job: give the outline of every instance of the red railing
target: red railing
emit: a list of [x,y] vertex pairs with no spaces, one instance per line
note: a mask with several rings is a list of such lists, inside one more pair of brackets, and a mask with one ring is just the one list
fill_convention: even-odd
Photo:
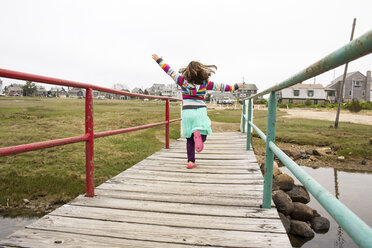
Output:
[[[0,157],[36,150],[80,142],[86,141],[86,197],[94,197],[94,162],[93,158],[94,154],[94,139],[97,138],[124,133],[157,126],[165,125],[165,148],[169,149],[169,126],[171,122],[181,121],[181,118],[169,120],[169,100],[181,101],[181,99],[168,97],[155,96],[139,94],[116,90],[88,84],[53,78],[14,71],[4,69],[0,69],[0,77],[16,79],[42,83],[86,89],[85,106],[85,135],[46,141],[20,145],[0,148]],[[155,99],[161,99],[165,100],[165,121],[156,123],[122,129],[105,131],[104,132],[94,133],[93,124],[93,90],[135,97]]]

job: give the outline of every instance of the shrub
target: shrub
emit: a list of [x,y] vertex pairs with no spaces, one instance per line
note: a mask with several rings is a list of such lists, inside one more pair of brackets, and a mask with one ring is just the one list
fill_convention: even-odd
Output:
[[361,111],[362,107],[362,106],[359,102],[358,100],[352,100],[351,104],[348,107],[349,111],[353,112],[357,112]]
[[305,104],[307,106],[313,105],[312,104],[312,103],[310,99],[306,99]]
[[362,109],[372,110],[372,102],[370,101],[366,101],[368,102],[363,102],[361,103]]
[[267,100],[263,98],[261,99],[256,99],[253,101],[255,105],[256,104],[266,104],[267,102]]

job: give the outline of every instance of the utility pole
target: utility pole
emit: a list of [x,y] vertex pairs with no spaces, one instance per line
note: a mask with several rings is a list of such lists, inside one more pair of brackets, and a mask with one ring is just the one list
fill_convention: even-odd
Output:
[[[345,66],[343,77],[343,79],[340,85],[340,87],[338,99],[338,106],[335,123],[334,127],[337,129],[338,127],[339,118],[341,105],[343,100],[343,93],[344,85],[346,77],[348,67],[348,63],[346,63]],[[353,25],[352,24],[352,29],[350,41],[354,40],[353,39],[355,26],[356,24],[356,18],[354,18]]]

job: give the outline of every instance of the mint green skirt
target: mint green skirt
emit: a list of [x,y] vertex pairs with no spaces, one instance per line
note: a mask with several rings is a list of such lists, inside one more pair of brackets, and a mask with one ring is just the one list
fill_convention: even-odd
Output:
[[192,134],[196,131],[201,131],[199,132],[203,135],[208,135],[212,134],[211,125],[211,121],[208,116],[207,113],[207,108],[202,108],[192,109],[188,109],[182,110],[182,115],[181,113],[182,121],[182,129],[183,137],[190,138]]

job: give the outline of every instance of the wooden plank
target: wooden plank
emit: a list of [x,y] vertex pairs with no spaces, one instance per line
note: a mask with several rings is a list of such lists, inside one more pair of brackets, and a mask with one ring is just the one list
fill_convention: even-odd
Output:
[[190,182],[174,182],[160,181],[160,180],[156,182],[148,180],[132,179],[123,179],[115,177],[107,181],[105,184],[114,184],[121,185],[124,187],[129,184],[132,185],[145,185],[153,187],[158,187],[162,186],[176,188],[187,188],[185,187],[194,188],[199,188],[203,190],[207,190],[210,191],[215,190],[219,191],[223,189],[236,192],[247,190],[245,191],[262,191],[264,185],[260,184],[256,185],[242,184],[227,185],[216,183],[211,183],[207,184]]
[[[180,203],[201,204],[214,205],[237,206],[251,206],[256,207],[262,205],[262,195],[257,194],[253,195],[239,196],[228,195],[224,196],[199,195],[189,194],[185,193],[185,194],[180,193],[178,194],[166,192],[135,192],[123,190],[101,189],[96,189],[95,194],[98,196],[103,196],[109,198],[127,199],[136,200],[158,201]],[[271,206],[275,207],[274,205]]]
[[[115,247],[142,248],[205,248],[205,246],[197,246],[199,245],[192,246],[185,244],[178,244],[163,242],[158,242],[138,240],[101,236],[96,236],[88,234],[78,234],[66,232],[31,229],[24,229],[16,232],[16,234],[0,241],[0,246],[2,245],[12,247],[18,246],[21,247],[48,248],[62,247],[67,248],[87,247],[92,248],[111,248]],[[218,248],[214,246],[209,246],[212,248]]]
[[276,208],[268,209],[263,209],[258,206],[256,207],[226,206],[221,205],[201,204],[178,203],[170,202],[163,202],[139,200],[122,199],[99,196],[91,198],[80,196],[70,202],[70,205],[98,207],[104,208],[121,209],[167,213],[187,214],[194,215],[217,216],[246,217],[265,218],[272,218],[276,219],[279,218],[277,213]]
[[258,190],[252,190],[252,185],[241,185],[238,191],[238,187],[233,187],[237,185],[221,185],[220,187],[209,184],[198,184],[192,183],[181,185],[174,185],[174,183],[168,183],[164,184],[164,182],[155,183],[151,184],[147,182],[142,182],[138,181],[135,183],[110,183],[108,182],[100,185],[96,188],[106,189],[119,190],[123,189],[128,191],[139,192],[149,192],[162,193],[167,192],[177,194],[183,193],[186,194],[207,195],[214,196],[241,196],[258,195],[262,197],[263,186],[258,186]]
[[[200,153],[196,154],[197,159],[219,160],[241,160],[239,159],[251,161],[256,161],[256,157],[255,156],[245,155],[240,155],[232,154],[234,155],[226,154],[209,154]],[[175,153],[159,152],[157,153],[152,155],[147,158],[148,159],[161,158],[168,158],[166,159],[173,158],[180,158],[187,159],[187,154],[186,152],[182,153]]]
[[[198,160],[196,161],[199,166],[198,168],[209,168],[214,169],[222,168],[231,169],[235,168],[240,169],[259,169],[257,162],[247,161],[241,161],[233,160],[235,161],[227,160],[223,161],[207,160]],[[182,159],[182,161],[175,159],[163,160],[147,159],[137,163],[134,167],[133,165],[134,168],[142,166],[168,166],[184,168],[184,167],[187,163],[186,164],[187,159]]]
[[279,247],[288,246],[288,239],[283,239],[283,234],[272,233],[252,232],[218,230],[194,228],[186,228],[151,225],[105,221],[55,216],[46,216],[30,225],[28,228],[40,230],[51,230],[65,232],[70,232],[78,234],[86,234],[110,237],[122,238],[160,242],[164,242],[180,244],[201,245],[231,247],[262,247],[263,245],[267,247]]
[[[247,169],[235,168],[227,168],[211,169],[200,166],[195,169],[189,170],[188,174],[200,174],[198,173],[207,174],[226,174],[224,175],[233,174],[250,174],[252,172]],[[176,166],[178,167],[172,166],[140,166],[142,167],[137,166],[132,169],[143,171],[156,171],[175,172],[184,173],[186,169],[185,166],[187,165],[183,165],[181,166]],[[257,171],[253,168],[254,172],[253,173],[257,173],[254,171]]]
[[182,214],[158,213],[151,212],[127,210],[107,209],[103,208],[74,206],[72,205],[64,205],[52,213],[53,216],[61,216],[99,220],[132,223],[147,224],[169,226],[210,229],[223,230],[249,231],[256,232],[281,233],[286,233],[280,220],[280,219],[243,218],[237,217],[204,216]]

